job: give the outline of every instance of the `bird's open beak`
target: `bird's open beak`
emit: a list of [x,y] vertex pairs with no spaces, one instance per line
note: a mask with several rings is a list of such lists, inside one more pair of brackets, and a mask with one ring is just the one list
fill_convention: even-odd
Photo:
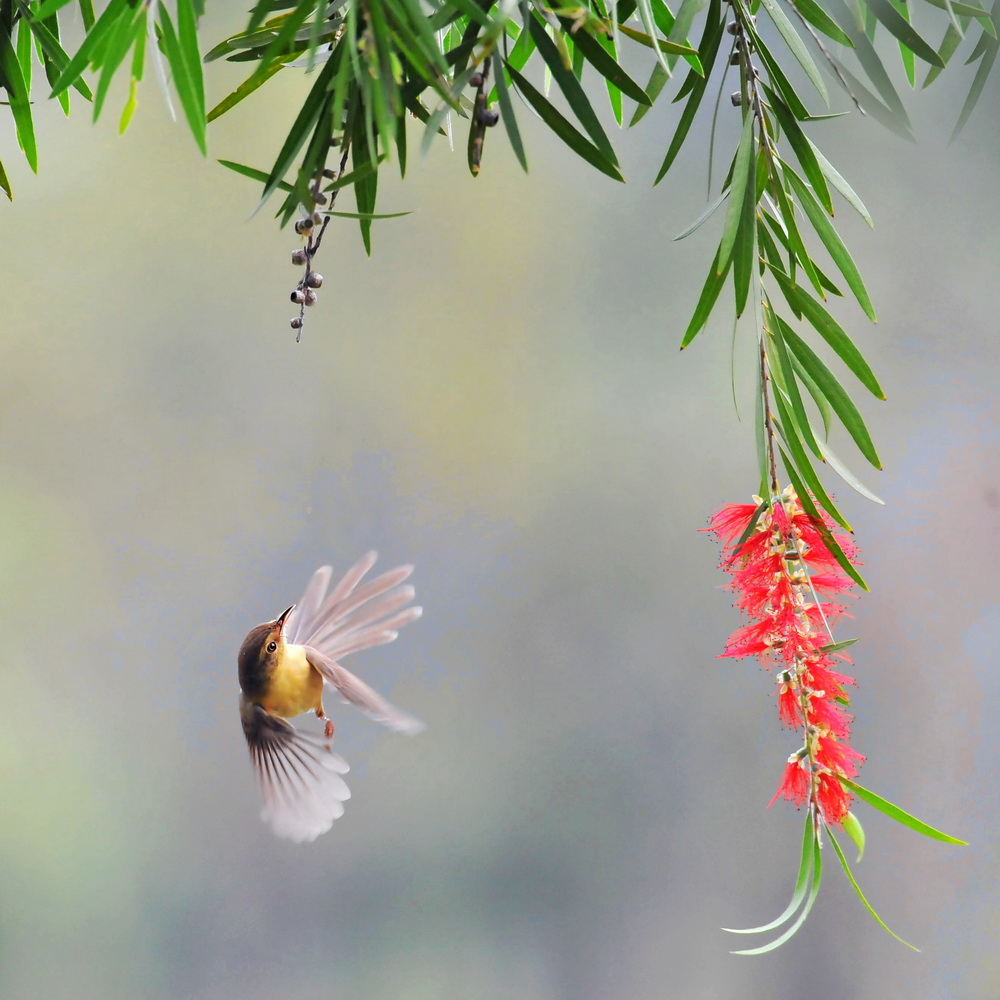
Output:
[[280,630],[283,632],[286,620],[296,605],[293,604],[282,613],[277,620],[277,624]]

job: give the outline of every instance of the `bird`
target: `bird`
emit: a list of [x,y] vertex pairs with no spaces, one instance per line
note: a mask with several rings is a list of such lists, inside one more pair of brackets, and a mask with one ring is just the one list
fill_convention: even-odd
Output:
[[[328,830],[343,813],[350,791],[342,776],[350,767],[332,747],[334,725],[323,707],[324,688],[331,687],[341,699],[396,732],[412,735],[426,728],[419,719],[396,708],[338,662],[345,656],[396,640],[399,629],[422,616],[422,607],[410,605],[415,595],[414,587],[404,584],[414,567],[403,565],[362,583],[378,556],[372,550],[355,563],[331,589],[332,567],[323,565],[313,574],[300,600],[274,619],[251,628],[239,650],[240,717],[263,802],[261,818],[279,836],[299,843],[312,841]],[[325,723],[322,736],[299,729],[286,720],[310,711]]]

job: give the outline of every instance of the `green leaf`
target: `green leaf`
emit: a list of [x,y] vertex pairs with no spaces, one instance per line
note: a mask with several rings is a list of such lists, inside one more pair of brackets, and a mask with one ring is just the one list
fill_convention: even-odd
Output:
[[848,183],[832,165],[815,145],[807,139],[819,166],[824,175],[847,202],[852,206],[872,229],[873,221],[865,205]]
[[292,166],[298,153],[309,137],[327,100],[330,83],[342,60],[343,40],[320,71],[296,118],[280,151],[265,185],[262,201],[267,199],[272,192],[279,186],[284,176]]
[[[806,248],[798,227],[795,210],[780,174],[780,163],[772,165],[777,176],[772,177],[770,190],[775,197],[777,207],[775,214],[779,216],[783,226],[791,256],[805,272],[817,294],[824,298],[823,285],[818,270]],[[790,274],[794,276],[794,264],[790,264]],[[780,230],[774,229],[776,236]]]
[[[899,128],[906,137],[911,137],[911,126],[902,103],[892,84],[881,59],[863,30],[858,29],[851,21],[850,11],[844,0],[825,0],[827,7],[831,14],[842,13],[839,23],[851,25],[846,29],[853,43],[856,57],[884,101],[890,113],[889,117],[896,119],[894,127]],[[854,77],[836,58],[831,56],[832,60],[850,84]],[[851,86],[862,89],[864,93],[868,93],[856,80]],[[877,112],[866,107],[875,116]]]
[[[596,71],[628,97],[640,104],[648,107],[652,105],[651,98],[602,45],[598,40],[581,28],[573,36],[574,44]],[[572,23],[568,18],[560,18],[562,25],[568,32]]]
[[497,95],[501,120],[504,126],[513,151],[523,170],[527,173],[528,169],[526,154],[510,96],[507,81],[505,67],[501,64],[496,76]]
[[[656,53],[658,60],[666,71],[670,73],[670,67],[665,57],[664,50],[661,46],[661,41],[657,36],[657,30],[650,0],[638,0],[638,7],[640,18],[648,37],[652,40],[652,46]],[[621,29],[623,33],[630,34],[629,30],[622,24]]]
[[623,182],[624,178],[616,165],[605,157],[597,147],[593,145],[571,125],[569,121],[549,103],[539,91],[511,66],[507,64],[512,80],[526,100],[555,134],[560,138],[576,153],[607,176]]
[[825,103],[829,104],[829,96],[824,82],[818,68],[808,51],[803,40],[775,0],[762,0],[763,5],[775,26],[790,50]]
[[97,122],[114,75],[130,50],[138,33],[144,35],[146,28],[144,8],[138,7],[130,15],[120,17],[109,34],[101,55],[101,73],[95,93],[93,111],[93,120]]
[[916,832],[929,838],[960,846],[968,846],[968,842],[948,835],[925,823],[875,793],[851,780],[840,776],[840,782],[860,799],[882,812],[890,818]]
[[835,41],[849,47],[854,47],[851,38],[843,30],[815,0],[790,0],[792,8],[805,20],[819,31]]
[[392,213],[357,213],[343,212],[330,210],[321,212],[323,215],[353,219],[376,220],[392,219],[410,215],[412,212],[408,211]]
[[764,89],[774,113],[806,176],[823,206],[829,214],[833,215],[832,200],[822,171],[812,145],[801,129],[789,110],[772,90],[765,85]]
[[711,267],[694,312],[684,335],[680,346],[682,350],[689,345],[706,324],[708,319],[727,277],[730,265],[728,262],[720,274],[717,270],[718,254]]
[[697,219],[677,236],[673,237],[673,241],[679,241],[684,239],[690,235],[703,225],[723,202],[729,197],[731,188],[726,187],[718,197],[710,203]]
[[747,181],[744,186],[743,205],[733,250],[733,264],[735,307],[735,314],[738,319],[745,310],[755,263],[759,256],[756,243],[756,233],[755,216],[757,205],[756,184],[755,179],[756,157],[751,157]]
[[827,828],[830,840],[834,847],[843,868],[848,879],[862,903],[871,915],[884,930],[901,943],[915,952],[920,952],[917,948],[907,942],[892,931],[884,922],[868,902],[853,875],[843,852],[829,826]]
[[843,479],[845,483],[862,496],[871,501],[883,506],[885,502],[861,482],[839,458],[828,442],[823,442],[821,448],[824,461]]
[[[774,393],[773,399],[778,416],[775,422],[781,436],[787,446],[796,470],[816,503],[824,509],[834,521],[847,531],[852,531],[851,527],[832,500],[815,470],[797,430],[795,422],[782,393]],[[792,475],[786,456],[786,470]]]
[[203,154],[207,153],[204,84],[192,0],[177,0],[177,26],[176,33],[165,4],[160,0],[159,8],[162,49],[172,71],[174,85],[192,133]]
[[[87,33],[79,49],[71,58],[52,88],[49,97],[56,97],[79,79],[80,75],[89,63],[92,55],[104,42],[121,16],[128,17],[132,12],[126,0],[110,0],[108,6]],[[40,10],[36,17],[40,21],[44,12]]]
[[767,924],[752,928],[741,929],[721,928],[729,933],[744,934],[753,934],[766,932],[784,924],[795,912],[805,898],[813,868],[812,862],[816,845],[811,813],[807,810],[800,857],[800,863],[791,900],[785,910],[776,918]]
[[683,145],[699,107],[716,61],[716,56],[724,30],[726,21],[722,14],[720,0],[712,0],[707,16],[699,49],[706,59],[707,71],[700,75],[691,69],[674,100],[679,100],[685,92],[689,92],[690,96],[681,115],[663,162],[654,181],[654,186],[660,182],[670,168]]
[[754,152],[754,115],[748,112],[744,117],[743,131],[734,158],[729,189],[731,193],[716,262],[717,275],[729,267],[738,226],[742,215],[746,189],[748,185],[750,166]]
[[804,406],[788,351],[782,336],[783,330],[780,318],[774,314],[769,301],[765,300],[763,326],[767,344],[768,370],[776,389],[791,406],[791,410],[784,413],[783,424],[787,424],[786,430],[795,434],[815,456],[822,458],[821,449],[813,434],[810,422]]
[[[814,837],[812,847],[812,884],[809,894],[802,911],[794,923],[780,936],[768,944],[755,949],[732,952],[734,954],[752,956],[763,954],[775,950],[792,937],[800,928],[807,918],[817,898],[821,882],[822,872],[822,854],[818,838]],[[807,812],[807,823],[811,817]]]
[[[915,57],[913,51],[900,40],[898,46],[906,78],[911,88],[915,87]],[[908,3],[903,0],[888,0],[891,6],[905,22],[911,23]]]
[[[359,215],[359,224],[363,241],[367,255],[371,256],[371,217],[374,213],[377,194],[377,182],[378,176],[376,171],[370,171],[360,177],[354,185],[355,197]],[[373,163],[377,159],[369,144],[369,137],[361,114],[355,116],[352,144],[352,163],[356,170],[361,170]]]
[[[223,159],[219,159],[217,162],[227,168],[243,176],[265,183],[268,181],[269,177],[268,173],[233,161]],[[288,192],[293,190],[292,185],[282,181],[277,186],[278,189]]]
[[[949,24],[941,44],[938,50],[943,62],[947,65],[952,56],[964,38],[964,29]],[[923,89],[930,85],[941,73],[942,68],[935,66],[930,66],[922,85]],[[967,19],[962,18],[963,24],[967,23]]]
[[865,836],[863,828],[860,822],[852,812],[848,812],[841,822],[842,827],[855,844],[858,850],[858,855],[856,861],[858,864],[862,859],[864,854],[865,844]]
[[44,0],[32,13],[32,18],[37,21],[45,20],[72,1],[73,0]]
[[787,324],[779,320],[785,340],[791,350],[813,379],[834,410],[864,456],[876,468],[881,469],[882,465],[860,413],[849,395],[830,370],[801,337]]
[[529,27],[539,53],[549,68],[555,81],[565,97],[570,107],[600,152],[608,162],[617,167],[618,163],[613,148],[596,115],[580,83],[571,70],[565,67],[559,52],[537,18],[533,15],[529,20]]
[[13,201],[12,188],[8,177],[1,161],[0,164],[0,188],[4,191],[7,196],[9,201]]
[[663,89],[670,77],[668,73],[659,63],[655,62],[651,71],[650,78],[644,90],[650,102],[649,106],[643,103],[638,105],[629,124],[633,128],[646,114]]
[[951,141],[955,139],[965,126],[977,104],[990,74],[1000,49],[996,42],[992,42],[980,63],[972,85],[963,106],[957,123],[951,135]]
[[32,118],[30,99],[21,66],[17,57],[13,40],[8,31],[6,23],[0,23],[0,84],[6,91],[11,113],[14,119],[18,142],[32,171],[38,173],[37,149]]
[[[56,32],[58,28],[58,21],[53,20],[54,31],[44,22],[33,18],[28,21],[33,32],[44,53],[47,60],[46,69],[47,74],[54,72],[56,80],[70,62],[70,58],[63,48]],[[81,79],[77,79],[72,85],[87,101],[92,100],[93,95],[85,82]],[[50,86],[54,81],[50,77]]]
[[849,560],[837,540],[824,521],[816,504],[800,478],[785,452],[781,450],[783,460],[788,476],[804,510],[811,518],[815,529],[822,539],[825,546],[848,576],[867,593],[871,590],[855,566]]
[[206,121],[210,123],[220,117],[258,89],[283,68],[283,64],[279,62],[273,62],[264,73],[256,71],[232,92],[215,106],[206,116]]
[[766,70],[774,89],[781,94],[783,99],[794,116],[801,121],[810,118],[809,113],[795,89],[786,76],[778,60],[774,57],[769,48],[753,26],[749,13],[744,5],[739,4],[746,24],[746,31],[753,42],[757,58]]
[[783,164],[785,174],[789,179],[803,209],[834,262],[843,275],[848,285],[867,316],[875,323],[876,315],[864,283],[852,257],[813,193],[799,177],[796,173]]
[[850,638],[852,639],[843,640],[820,647],[820,652],[826,654],[836,653],[852,646],[858,642],[859,638]]
[[793,309],[807,319],[852,372],[877,398],[885,400],[886,396],[870,367],[845,331],[821,305],[800,286],[792,283],[789,277],[776,269],[772,269],[786,298]]
[[904,19],[888,0],[865,0],[867,6],[875,16],[887,29],[915,55],[931,65],[945,66],[943,61],[935,49],[921,37],[917,31]]
[[[819,411],[823,426],[825,437],[829,437],[833,422],[833,411],[827,399],[810,374],[802,365],[794,352],[790,355],[797,379],[805,386]],[[761,226],[761,232],[766,232],[765,228]]]
[[[646,47],[657,50],[660,54],[670,53],[692,58],[698,58],[698,51],[687,45],[668,41],[651,34],[634,29],[624,24],[620,24],[619,27],[621,32],[633,40]],[[665,71],[669,73],[669,67],[664,65]]]

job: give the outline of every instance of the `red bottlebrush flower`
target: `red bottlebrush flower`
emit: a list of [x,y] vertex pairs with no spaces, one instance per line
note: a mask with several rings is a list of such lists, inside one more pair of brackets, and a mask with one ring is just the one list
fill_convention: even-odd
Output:
[[[721,568],[730,574],[736,605],[750,620],[731,635],[721,656],[737,658],[756,656],[765,668],[780,667],[778,698],[779,717],[785,725],[802,730],[804,746],[790,757],[772,802],[780,797],[817,808],[827,823],[840,824],[852,799],[839,778],[854,778],[864,757],[848,745],[852,719],[846,707],[845,688],[855,680],[834,670],[832,655],[823,650],[833,643],[831,623],[844,613],[845,607],[826,598],[847,592],[854,584],[828,547],[826,540],[833,534],[833,524],[825,518],[821,522],[806,512],[791,487],[767,503],[726,505],[711,518],[708,531],[716,535],[724,547]],[[856,562],[856,548],[840,535],[832,535],[850,561]]]
[[809,795],[811,782],[808,767],[808,761],[796,754],[791,757],[786,764],[782,779],[778,789],[768,804],[769,808],[780,796],[800,806],[806,802]]

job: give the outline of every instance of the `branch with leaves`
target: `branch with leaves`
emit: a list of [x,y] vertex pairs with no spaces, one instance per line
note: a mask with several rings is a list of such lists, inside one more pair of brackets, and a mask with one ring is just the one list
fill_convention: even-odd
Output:
[[[356,219],[366,252],[372,253],[372,222],[407,213],[377,214],[379,172],[393,162],[404,178],[416,120],[421,152],[465,129],[468,166],[473,177],[488,169],[491,134],[502,131],[525,171],[529,160],[518,117],[533,113],[566,147],[611,180],[625,180],[603,118],[634,127],[670,93],[678,115],[654,184],[674,167],[710,92],[715,94],[709,159],[728,79],[732,81],[729,102],[742,127],[719,193],[678,240],[722,215],[718,247],[680,343],[685,348],[723,308],[731,287],[734,318],[756,336],[756,438],[760,477],[754,504],[727,507],[711,522],[748,623],[733,636],[723,656],[756,656],[775,670],[781,719],[802,737],[788,761],[777,793],[807,810],[803,850],[792,904],[777,920],[746,933],[786,928],[758,954],[786,941],[806,917],[819,890],[823,838],[829,838],[853,886],[858,888],[832,830],[843,829],[863,848],[861,824],[849,809],[854,796],[925,835],[958,844],[854,782],[863,757],[851,748],[847,689],[854,681],[840,670],[851,641],[832,637],[842,595],[855,585],[867,590],[853,556],[849,524],[826,481],[826,467],[862,497],[881,502],[829,445],[836,424],[843,426],[862,460],[877,470],[882,464],[851,388],[885,399],[880,383],[831,302],[848,295],[873,323],[876,314],[861,273],[833,220],[840,199],[871,226],[871,216],[858,194],[813,142],[812,126],[855,108],[909,140],[913,130],[879,41],[891,41],[911,89],[923,63],[925,88],[965,49],[976,68],[955,131],[966,124],[997,61],[1000,0],[989,9],[959,0],[685,0],[593,0],[553,7],[539,0],[259,0],[244,25],[203,54],[197,28],[205,0],[109,0],[98,15],[91,0],[0,0],[0,79],[21,149],[32,170],[38,170],[32,92],[47,94],[68,114],[72,89],[101,115],[114,76],[127,72],[130,91],[119,122],[124,132],[136,111],[139,86],[151,62],[170,105],[176,97],[197,145],[206,152],[208,125],[241,106],[279,73],[300,73],[312,82],[302,105],[292,111],[272,165],[262,168],[220,159],[222,165],[260,184],[262,201],[276,196],[279,225],[293,225],[302,242],[291,258],[304,272],[290,296],[300,309],[290,322],[298,337],[322,279],[312,267],[331,219]],[[236,89],[206,111],[204,67],[220,59],[248,65],[249,74]],[[71,56],[64,45],[67,14],[78,12],[84,35]],[[813,114],[810,102],[830,103],[829,83],[848,110]],[[338,194],[352,187],[356,212],[335,210]],[[0,187],[12,198],[11,184],[0,162]],[[45,72],[45,84],[32,83],[35,65]]]

